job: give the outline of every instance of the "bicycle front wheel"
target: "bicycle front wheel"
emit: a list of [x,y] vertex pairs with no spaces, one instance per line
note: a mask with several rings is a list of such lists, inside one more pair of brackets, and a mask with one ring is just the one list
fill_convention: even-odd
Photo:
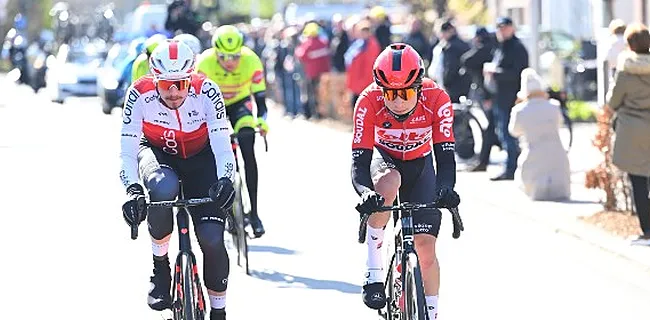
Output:
[[242,191],[243,185],[241,180],[241,176],[238,173],[235,182],[235,200],[233,206],[233,213],[236,233],[235,234],[236,240],[234,241],[237,248],[238,255],[237,260],[238,265],[244,268],[247,275],[250,275],[248,259],[248,250],[247,235],[245,229],[245,223],[244,219],[245,213],[242,198]]
[[410,253],[405,256],[403,264],[404,273],[403,274],[403,282],[405,301],[403,316],[403,320],[429,320],[428,317],[421,272],[418,261],[418,256],[414,253]]
[[184,253],[179,256],[176,267],[174,293],[175,291],[174,314],[174,320],[203,320],[204,315],[203,300],[200,291],[202,288],[198,286],[199,280],[195,277],[196,267],[195,262],[189,254]]

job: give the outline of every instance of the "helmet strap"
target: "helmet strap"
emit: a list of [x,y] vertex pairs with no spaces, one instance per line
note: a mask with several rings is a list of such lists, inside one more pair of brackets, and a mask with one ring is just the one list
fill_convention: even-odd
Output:
[[417,90],[416,102],[414,106],[411,110],[406,113],[401,115],[397,114],[392,111],[387,107],[386,108],[389,112],[398,122],[402,122],[404,121],[413,114],[420,100],[422,92],[421,87],[418,87]]
[[400,115],[395,113],[388,108],[387,109],[392,116],[399,122],[403,122],[411,116],[414,112],[417,106],[417,102],[414,107],[409,111],[407,113],[403,114]]

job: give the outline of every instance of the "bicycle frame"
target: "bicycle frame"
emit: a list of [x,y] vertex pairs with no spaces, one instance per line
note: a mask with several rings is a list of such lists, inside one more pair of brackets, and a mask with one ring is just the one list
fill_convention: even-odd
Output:
[[[386,311],[378,310],[378,314],[385,319],[391,319],[409,320],[416,313],[418,320],[429,318],[426,312],[426,305],[418,255],[415,249],[414,240],[413,212],[420,210],[439,208],[437,202],[426,204],[400,203],[399,194],[395,206],[385,207],[380,208],[377,212],[392,211],[394,234],[394,243],[385,243],[389,253],[391,245],[394,246],[393,253],[386,268],[387,272],[385,282],[386,288],[389,292]],[[457,208],[450,208],[454,228],[453,237],[457,239],[464,228]],[[365,236],[369,215],[363,215],[359,231],[359,243],[365,242]],[[401,269],[399,283],[394,276],[394,271],[399,265]]]
[[213,202],[211,198],[184,199],[184,193],[182,181],[179,180],[179,196],[177,201],[164,201],[148,203],[146,208],[153,207],[162,207],[173,208],[176,212],[176,217],[179,240],[179,251],[175,262],[174,275],[174,285],[172,289],[172,299],[173,303],[172,308],[175,319],[203,319],[206,310],[202,284],[200,280],[195,256],[191,249],[191,241],[189,229],[189,214],[188,207],[209,203]]

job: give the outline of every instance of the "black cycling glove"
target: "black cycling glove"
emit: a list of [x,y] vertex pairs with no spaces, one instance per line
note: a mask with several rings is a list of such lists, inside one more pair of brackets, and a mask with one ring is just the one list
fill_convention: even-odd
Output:
[[209,195],[218,207],[223,210],[229,210],[232,206],[234,201],[234,197],[235,191],[231,180],[226,177],[222,177],[214,184],[210,187],[209,191]]
[[453,208],[457,207],[460,203],[460,198],[457,192],[456,192],[450,187],[441,187],[438,191],[438,202],[442,208]]
[[144,220],[146,216],[145,211],[145,196],[144,191],[142,186],[136,183],[127,187],[127,194],[130,198],[122,206],[123,215],[124,219],[129,226],[139,225]]
[[363,192],[359,201],[359,202],[355,208],[362,216],[371,214],[379,211],[380,207],[384,205],[385,200],[383,196],[376,192],[371,190]]

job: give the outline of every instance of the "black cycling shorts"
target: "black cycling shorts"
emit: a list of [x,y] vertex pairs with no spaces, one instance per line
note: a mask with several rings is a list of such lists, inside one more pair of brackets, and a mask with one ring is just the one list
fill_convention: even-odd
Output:
[[249,127],[253,128],[257,127],[256,120],[253,116],[253,100],[250,96],[245,98],[226,107],[227,116],[231,124],[233,129],[237,132],[243,127]]
[[[374,181],[375,176],[387,169],[395,169],[401,174],[401,185],[399,189],[399,198],[401,202],[426,203],[433,202],[436,197],[436,176],[431,153],[424,157],[408,161],[395,159],[382,150],[375,148],[373,153],[373,157],[370,168],[372,180]],[[441,211],[437,209],[431,210],[413,212],[413,223],[416,234],[429,234],[437,237],[439,232],[441,221]]]
[[[149,176],[164,166],[172,169],[182,182],[184,199],[209,197],[209,189],[217,180],[215,160],[211,149],[209,145],[205,147],[197,154],[186,159],[168,154],[157,148],[144,145],[141,145],[139,152],[139,170],[143,181],[147,181]],[[212,203],[208,203],[197,206],[188,208],[194,223],[213,222],[224,224],[225,220],[225,214]]]

